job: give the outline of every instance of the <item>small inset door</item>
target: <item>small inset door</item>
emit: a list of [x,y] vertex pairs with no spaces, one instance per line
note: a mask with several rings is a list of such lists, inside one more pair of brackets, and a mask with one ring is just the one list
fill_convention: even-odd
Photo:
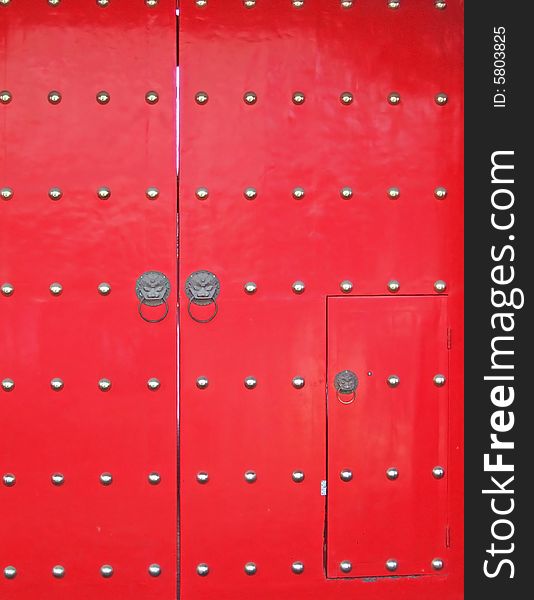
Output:
[[382,297],[328,298],[328,355],[327,378],[328,446],[327,544],[327,577],[357,577],[402,576],[444,573],[447,569],[448,523],[447,514],[448,344],[447,301],[445,296]]

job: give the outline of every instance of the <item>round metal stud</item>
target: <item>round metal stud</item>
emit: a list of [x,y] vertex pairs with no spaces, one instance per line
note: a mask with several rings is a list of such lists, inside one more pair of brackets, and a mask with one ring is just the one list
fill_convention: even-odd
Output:
[[150,391],[157,391],[160,387],[161,383],[160,382],[157,378],[149,378],[147,382],[147,386]]
[[7,282],[6,282],[1,285],[1,291],[2,295],[7,297],[11,296],[14,292],[14,287],[11,283]]
[[305,285],[303,281],[297,280],[292,285],[292,289],[294,293],[299,295],[305,292]]
[[436,570],[442,570],[444,566],[444,561],[440,558],[434,558],[431,563],[433,569]]
[[243,0],[243,3],[244,7],[250,9],[250,8],[254,8],[256,4],[256,0]]
[[208,575],[209,573],[209,566],[205,563],[201,563],[197,565],[196,570],[198,575],[204,577]]
[[110,284],[106,282],[101,282],[98,286],[98,291],[102,296],[106,296],[110,294],[111,288]]
[[65,479],[64,475],[60,473],[56,473],[52,474],[51,479],[52,484],[56,486],[60,486],[64,483],[64,479]]
[[10,392],[14,389],[15,385],[14,381],[13,380],[9,378],[4,378],[6,379],[3,379],[1,384],[2,388],[5,392]]
[[349,92],[343,92],[340,96],[340,100],[342,104],[346,105],[350,105],[353,101],[353,94]]
[[299,483],[303,482],[305,477],[305,475],[303,471],[299,470],[295,470],[292,474],[292,478],[294,482]]
[[105,7],[109,5],[110,0],[96,0],[98,5],[102,7]]
[[353,194],[353,192],[352,188],[346,186],[340,189],[340,196],[344,199],[348,199],[352,198]]
[[97,195],[99,199],[103,200],[107,200],[111,197],[111,192],[109,188],[107,187],[100,187],[97,191]]
[[158,564],[154,563],[149,565],[148,570],[149,575],[153,577],[158,577],[161,573],[161,566]]
[[439,466],[435,466],[432,471],[433,477],[436,479],[441,479],[443,478],[445,474],[445,470],[443,467]]
[[244,569],[245,573],[249,576],[255,575],[257,571],[257,567],[255,563],[251,562],[249,562],[245,564]]
[[148,480],[149,484],[154,485],[158,485],[161,481],[161,476],[159,473],[155,472],[151,472],[148,476]]
[[244,475],[244,478],[247,483],[253,483],[257,480],[257,476],[256,472],[249,470],[250,471],[246,471]]
[[15,567],[11,565],[4,567],[4,575],[6,579],[13,579],[17,576],[17,571]]
[[52,573],[53,577],[60,579],[64,577],[65,575],[65,568],[61,565],[55,565],[52,569]]
[[61,189],[57,187],[54,187],[49,189],[48,195],[51,200],[56,201],[60,200],[62,198],[63,194]]
[[301,187],[296,187],[295,189],[294,187],[292,194],[293,198],[299,200],[305,197],[305,190]]
[[245,293],[249,295],[255,294],[257,290],[257,284],[254,282],[250,281],[250,282],[245,283],[244,288]]
[[292,563],[291,568],[292,572],[295,574],[299,575],[303,573],[304,571],[304,564],[300,561],[296,561]]
[[58,296],[62,294],[63,288],[61,284],[57,282],[53,282],[49,287],[50,291],[53,296]]
[[388,190],[388,197],[391,199],[398,199],[400,196],[400,189],[396,187],[390,187]]
[[353,472],[349,469],[343,469],[340,473],[340,479],[345,482],[350,482],[353,478]]
[[64,388],[64,383],[62,379],[58,378],[53,378],[50,383],[51,389],[54,391],[60,391]]
[[254,91],[248,91],[244,94],[243,99],[246,104],[251,105],[255,104],[257,101],[257,95]]
[[292,0],[292,4],[294,8],[302,8],[304,5],[304,0]]
[[435,97],[435,103],[441,106],[445,105],[448,102],[448,98],[447,94],[443,93],[438,93]]
[[292,96],[292,100],[294,104],[299,105],[303,104],[305,100],[305,96],[303,92],[297,92],[299,91],[295,92],[294,92]]
[[48,96],[48,100],[50,104],[56,105],[60,103],[62,99],[61,93],[57,91],[54,90],[49,92]]
[[442,387],[445,385],[446,381],[446,377],[442,374],[436,374],[433,378],[433,380],[434,384],[438,387]]
[[100,481],[102,485],[107,486],[111,485],[113,478],[110,472],[105,472],[100,475]]
[[388,8],[393,9],[398,9],[400,6],[400,1],[398,0],[389,0],[388,3]]
[[145,4],[150,8],[157,6],[158,2],[158,0],[145,0]]
[[349,280],[342,280],[340,284],[340,288],[343,293],[350,293],[353,289],[353,283]]
[[101,391],[106,392],[110,390],[112,386],[112,384],[110,380],[106,378],[101,378],[98,383],[98,386]]
[[155,105],[159,100],[159,95],[156,91],[150,90],[152,91],[148,91],[145,95],[145,101],[150,105]]
[[392,468],[388,468],[386,472],[386,475],[389,480],[396,480],[399,476],[399,472],[397,468],[391,467]]
[[6,105],[10,103],[12,99],[12,93],[7,90],[4,90],[0,91],[0,103]]
[[207,6],[208,2],[207,0],[196,0],[196,6],[201,8]]
[[60,0],[48,0],[49,5],[54,6],[56,6],[60,4]]
[[387,570],[392,572],[397,570],[398,566],[398,564],[397,560],[393,559],[388,559],[385,564],[385,566]]
[[0,189],[0,197],[4,200],[11,200],[13,196],[13,191],[11,188],[7,187],[3,187],[1,188]]
[[203,376],[199,376],[196,381],[196,384],[197,388],[201,389],[205,389],[209,386],[209,381],[207,377]]
[[435,4],[434,2],[435,8],[437,8],[438,10],[442,10],[446,8],[447,6],[447,4],[445,0],[435,0]]
[[195,94],[195,100],[197,104],[202,105],[206,104],[208,102],[209,98],[208,94],[204,91],[200,91]]
[[208,483],[209,479],[209,475],[207,472],[201,471],[202,472],[198,472],[196,476],[197,482],[201,484],[205,484]]
[[400,283],[396,280],[390,280],[387,285],[389,291],[393,293],[395,293],[399,291],[400,287]]
[[254,200],[257,196],[257,191],[255,188],[251,187],[247,187],[244,191],[244,197],[248,200]]
[[391,92],[388,97],[388,103],[392,105],[396,105],[400,103],[401,99],[400,94],[396,92]]
[[340,570],[344,573],[348,573],[352,571],[352,564],[351,562],[347,560],[344,560],[340,562]]
[[7,487],[12,487],[15,485],[16,481],[16,477],[14,474],[10,473],[6,473],[5,475],[4,473],[2,480],[3,480],[3,484]]
[[443,187],[440,186],[435,188],[434,193],[435,198],[441,200],[446,198],[447,194],[447,189]]
[[209,196],[209,192],[207,188],[205,187],[198,187],[195,193],[196,197],[200,200],[204,200],[208,198]]
[[110,565],[103,565],[100,569],[101,574],[103,578],[108,578],[112,577],[114,570],[113,572],[113,567]]
[[303,376],[298,375],[294,377],[293,376],[292,383],[293,387],[297,389],[302,389],[305,385],[305,380]]
[[150,200],[154,200],[158,198],[159,196],[159,190],[155,187],[148,187],[145,193],[146,197],[146,198]]
[[446,282],[442,280],[437,280],[434,284],[434,290],[438,293],[442,293],[446,291],[447,287]]
[[340,3],[341,7],[345,9],[348,9],[353,7],[353,0],[341,0]]
[[400,378],[396,375],[390,375],[389,377],[388,375],[387,382],[388,386],[393,388],[398,386],[400,382]]
[[257,385],[257,381],[255,377],[251,376],[247,376],[244,380],[244,386],[248,389],[254,389]]
[[102,105],[105,105],[109,103],[110,99],[110,95],[107,91],[103,90],[102,90],[97,93],[96,98],[97,102]]

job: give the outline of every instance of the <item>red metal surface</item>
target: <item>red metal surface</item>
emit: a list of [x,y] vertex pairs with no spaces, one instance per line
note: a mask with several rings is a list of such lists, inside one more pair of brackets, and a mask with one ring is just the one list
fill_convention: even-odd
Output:
[[[0,598],[7,600],[67,598],[74,600],[141,598],[170,599],[176,596],[176,319],[174,307],[176,299],[175,59],[175,1],[162,0],[152,9],[142,1],[113,0],[104,8],[92,0],[51,5],[45,0],[15,0],[0,8],[0,88],[12,91],[12,102],[0,106],[0,187],[7,186],[15,191],[12,200],[0,200],[0,283],[11,282],[16,290],[11,297],[0,296],[0,379],[11,378],[16,384],[12,392],[0,391],[0,474],[15,473],[17,483],[11,488],[0,483]],[[172,282],[169,316],[160,324],[147,324],[138,317],[135,281],[142,271],[160,269]],[[108,105],[98,105],[95,94],[106,89],[112,97]],[[102,376],[111,379],[112,389],[104,394],[96,385]],[[49,383],[54,376],[64,379],[64,390],[52,392]],[[46,98],[51,89],[61,91],[62,101],[54,106]],[[152,106],[145,102],[145,92],[157,90],[160,102]],[[49,199],[48,190],[55,185],[64,192],[59,202]],[[62,283],[64,293],[54,298],[48,289],[52,282]],[[101,201],[95,193],[100,186],[110,187],[111,198]],[[101,297],[96,288],[103,281],[111,283],[111,294]],[[162,381],[159,391],[149,391],[146,381],[153,376]],[[160,196],[152,201],[144,196],[148,186],[158,187]],[[101,472],[113,474],[113,483],[106,487],[98,482]],[[56,488],[50,481],[54,472],[64,473],[64,484]],[[115,572],[109,580],[100,575],[100,566],[110,564]],[[66,575],[60,580],[51,575],[54,565],[64,565]],[[18,569],[15,579],[6,579],[3,569],[10,564]],[[153,471],[161,474],[161,484],[150,485],[146,477]],[[150,577],[147,566],[161,564],[161,576]]]
[[[447,476],[448,391],[447,300],[443,297],[402,297],[332,298],[328,301],[328,508],[327,534],[328,574],[333,577],[347,577],[340,569],[341,561],[350,560],[352,564],[351,577],[390,576],[385,562],[393,558],[398,564],[395,575],[436,574],[431,565],[434,558],[443,559],[445,572],[449,567],[447,540]],[[358,382],[354,402],[351,395],[336,394],[334,383],[335,374],[348,368],[357,374]],[[436,374],[443,374],[447,380],[443,387],[436,387],[433,380]],[[437,466],[445,468],[445,475],[441,480],[433,477],[433,468]],[[343,481],[339,473],[348,468],[353,474],[352,481]],[[400,378],[397,387],[391,387],[387,381],[392,374]],[[398,478],[388,479],[387,470],[397,469]]]

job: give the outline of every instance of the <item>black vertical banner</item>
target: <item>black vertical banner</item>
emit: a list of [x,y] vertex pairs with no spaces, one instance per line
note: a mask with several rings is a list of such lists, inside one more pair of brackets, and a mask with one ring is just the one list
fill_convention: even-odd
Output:
[[465,61],[466,105],[465,211],[466,223],[466,295],[465,432],[466,600],[520,599],[528,592],[532,576],[530,535],[534,502],[528,490],[532,488],[534,431],[531,432],[534,395],[529,386],[534,365],[531,305],[534,264],[534,233],[530,219],[534,176],[532,145],[527,141],[534,133],[531,90],[533,42],[531,2],[503,0],[467,0],[466,5]]

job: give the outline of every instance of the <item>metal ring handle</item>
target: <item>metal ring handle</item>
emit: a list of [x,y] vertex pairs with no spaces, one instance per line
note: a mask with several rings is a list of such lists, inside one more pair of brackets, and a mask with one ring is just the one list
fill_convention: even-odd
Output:
[[143,320],[149,323],[159,323],[165,319],[169,311],[169,307],[166,298],[163,298],[161,302],[165,304],[165,311],[164,315],[160,318],[156,319],[149,319],[145,317],[142,311],[142,307],[146,304],[146,299],[142,298],[139,303],[138,308],[139,314]]
[[196,304],[193,298],[190,298],[188,306],[188,312],[191,318],[198,323],[208,323],[214,319],[218,312],[218,306],[216,300],[213,298],[206,299],[207,304],[214,303],[214,312],[209,318],[205,319],[200,319],[196,317],[192,314],[191,307],[192,304]]
[[354,402],[356,394],[356,392],[355,391],[351,392],[350,397],[351,395],[350,399],[346,400],[342,400],[340,392],[336,390],[336,396],[339,402],[345,405],[348,405]]

